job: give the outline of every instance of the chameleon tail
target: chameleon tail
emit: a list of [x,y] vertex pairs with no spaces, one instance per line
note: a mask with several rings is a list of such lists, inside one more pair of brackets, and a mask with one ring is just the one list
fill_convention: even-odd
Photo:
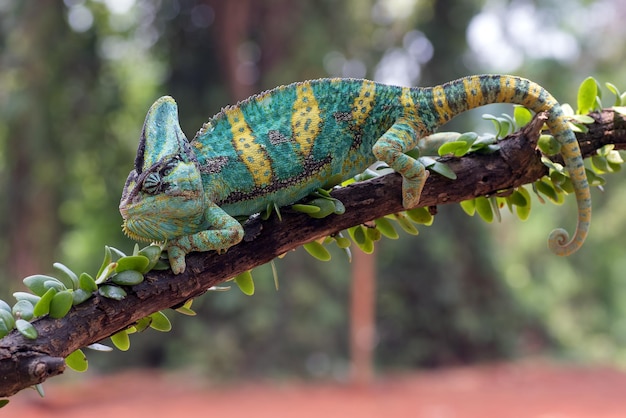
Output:
[[429,91],[432,95],[432,103],[439,119],[435,125],[443,124],[461,112],[487,104],[498,103],[510,103],[523,105],[535,112],[546,112],[548,116],[547,125],[552,134],[561,146],[561,153],[574,188],[578,209],[577,227],[572,240],[564,229],[558,228],[551,232],[548,241],[548,246],[555,254],[564,256],[572,254],[582,246],[589,230],[591,215],[591,196],[580,149],[573,131],[569,128],[561,107],[554,97],[546,90],[532,81],[514,76],[498,75],[480,75],[462,78],[430,89],[423,89],[422,94]]

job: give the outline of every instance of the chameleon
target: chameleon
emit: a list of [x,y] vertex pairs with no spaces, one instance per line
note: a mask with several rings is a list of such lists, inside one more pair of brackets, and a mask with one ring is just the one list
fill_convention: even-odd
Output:
[[203,125],[191,142],[186,138],[179,124],[177,103],[170,96],[161,97],[149,109],[142,130],[133,169],[126,180],[119,207],[125,234],[134,240],[164,242],[172,270],[176,275],[185,271],[185,254],[213,250],[223,252],[243,240],[244,228],[238,220],[263,211],[270,205],[283,207],[301,200],[320,188],[326,188],[360,173],[377,161],[382,161],[402,176],[402,205],[407,209],[417,206],[428,172],[420,162],[404,153],[416,147],[418,140],[434,132],[438,127],[464,111],[492,103],[510,103],[522,105],[535,112],[546,112],[548,128],[561,146],[560,151],[571,179],[577,203],[577,225],[572,240],[564,229],[556,228],[548,237],[548,247],[558,255],[570,255],[581,247],[589,230],[591,214],[591,197],[580,148],[558,102],[546,89],[528,79],[507,75],[477,75],[461,78],[435,87],[404,87],[381,84],[365,79],[327,78],[291,83],[252,96],[235,105],[224,108]]

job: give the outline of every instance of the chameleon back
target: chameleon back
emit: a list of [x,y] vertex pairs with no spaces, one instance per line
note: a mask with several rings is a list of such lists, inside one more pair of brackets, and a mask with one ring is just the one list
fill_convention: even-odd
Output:
[[192,142],[202,174],[206,197],[216,203],[232,216],[249,215],[264,210],[267,205],[274,203],[280,207],[300,200],[319,187],[326,187],[362,172],[377,160],[372,153],[372,145],[391,126],[402,111],[399,99],[404,88],[382,85],[366,80],[322,79],[293,84],[262,93],[224,110],[211,119],[198,133]]

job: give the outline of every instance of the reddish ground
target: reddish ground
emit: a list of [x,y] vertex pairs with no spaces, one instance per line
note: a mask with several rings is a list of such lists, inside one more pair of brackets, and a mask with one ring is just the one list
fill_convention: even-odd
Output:
[[39,418],[48,417],[81,418],[93,416],[123,418],[190,417],[197,416],[234,418],[291,417],[305,418],[312,417],[385,417],[443,418],[466,417],[547,418],[626,417],[626,373],[610,369],[577,367],[540,363],[522,363],[461,368],[379,377],[371,386],[359,388],[337,383],[271,382],[245,383],[221,387],[184,376],[150,372],[134,373],[89,379],[85,382],[47,382],[44,400],[33,391],[22,392],[12,399],[8,406],[0,410],[0,417]]

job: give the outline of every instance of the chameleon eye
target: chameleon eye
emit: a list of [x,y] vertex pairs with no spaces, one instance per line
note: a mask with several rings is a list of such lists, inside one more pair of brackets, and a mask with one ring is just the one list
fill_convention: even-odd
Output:
[[147,193],[152,194],[156,194],[160,189],[162,184],[161,177],[158,173],[151,173],[143,180],[143,190]]
[[161,176],[165,176],[169,175],[176,166],[181,160],[179,156],[175,156],[169,161],[167,163],[163,169],[161,171]]

